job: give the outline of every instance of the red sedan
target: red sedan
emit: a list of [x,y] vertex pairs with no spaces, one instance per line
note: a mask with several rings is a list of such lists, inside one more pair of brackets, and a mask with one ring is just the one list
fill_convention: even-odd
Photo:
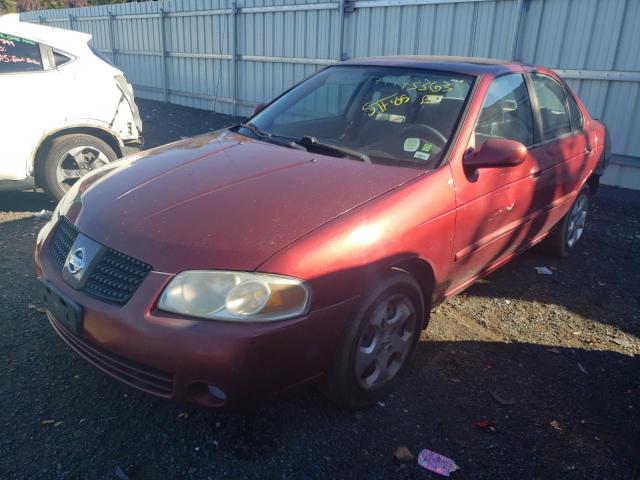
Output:
[[584,233],[590,193],[594,193],[610,152],[605,127],[591,117],[571,89],[550,70],[529,65],[471,58],[387,57],[347,61],[323,69],[262,108],[246,123],[137,154],[87,175],[72,187],[39,235],[35,256],[42,294],[53,329],[82,357],[116,379],[154,395],[214,407],[262,398],[305,384],[321,384],[330,397],[349,407],[366,406],[388,394],[408,365],[433,305],[460,291],[539,241],[561,256],[571,251]]

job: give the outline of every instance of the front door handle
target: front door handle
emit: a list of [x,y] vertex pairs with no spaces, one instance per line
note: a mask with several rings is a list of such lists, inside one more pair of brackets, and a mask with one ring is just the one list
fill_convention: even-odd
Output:
[[543,172],[543,170],[541,169],[533,170],[532,168],[531,173],[532,178],[537,179],[542,176]]
[[591,146],[589,145],[587,145],[584,150],[585,154],[589,155],[591,154],[593,150]]

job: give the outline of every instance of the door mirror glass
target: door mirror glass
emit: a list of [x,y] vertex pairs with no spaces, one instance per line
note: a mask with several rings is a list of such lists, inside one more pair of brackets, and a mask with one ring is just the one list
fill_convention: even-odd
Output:
[[463,160],[463,165],[468,168],[475,169],[479,168],[502,167],[507,167],[519,165],[524,161],[527,153],[527,148],[520,142],[512,140],[500,138],[488,138],[478,150],[470,150],[465,156]]

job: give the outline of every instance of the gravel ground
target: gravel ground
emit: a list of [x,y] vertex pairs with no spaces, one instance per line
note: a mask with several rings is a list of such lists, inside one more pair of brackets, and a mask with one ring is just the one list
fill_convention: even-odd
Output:
[[[559,260],[532,250],[436,309],[420,343],[414,365],[394,395],[385,402],[361,413],[338,410],[312,389],[265,405],[252,412],[204,411],[151,398],[114,382],[76,356],[52,331],[35,298],[32,252],[36,234],[44,221],[34,214],[53,205],[38,192],[0,193],[1,336],[0,478],[60,479],[255,478],[437,478],[413,462],[401,465],[393,459],[394,448],[405,444],[415,455],[425,447],[452,458],[461,468],[451,478],[471,479],[498,478],[639,479],[640,455],[640,193],[606,188],[594,200],[591,223],[581,246],[570,258]],[[152,146],[232,123],[232,119],[207,112],[139,100],[146,126],[147,145]],[[535,266],[549,266],[553,275],[536,274]]]

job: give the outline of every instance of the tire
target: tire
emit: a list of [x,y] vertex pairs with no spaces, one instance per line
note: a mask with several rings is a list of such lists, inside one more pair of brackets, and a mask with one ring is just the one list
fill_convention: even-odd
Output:
[[104,141],[96,137],[85,134],[72,134],[55,138],[50,142],[50,146],[42,157],[37,162],[35,172],[37,185],[42,187],[48,195],[58,202],[75,181],[90,171],[112,161],[116,160],[118,157],[114,150]]
[[566,257],[582,237],[585,229],[588,214],[590,189],[586,184],[576,198],[570,210],[554,228],[547,238],[542,242],[541,246],[546,253],[561,257]]
[[[365,296],[338,350],[327,375],[327,381],[322,390],[330,399],[342,406],[355,409],[368,407],[388,395],[405,372],[412,358],[424,324],[425,314],[424,299],[419,285],[413,277],[404,271],[394,270],[388,275]],[[398,346],[405,350],[401,353],[395,352]],[[388,365],[383,369],[379,366],[384,363]],[[391,322],[395,318],[400,320]]]

